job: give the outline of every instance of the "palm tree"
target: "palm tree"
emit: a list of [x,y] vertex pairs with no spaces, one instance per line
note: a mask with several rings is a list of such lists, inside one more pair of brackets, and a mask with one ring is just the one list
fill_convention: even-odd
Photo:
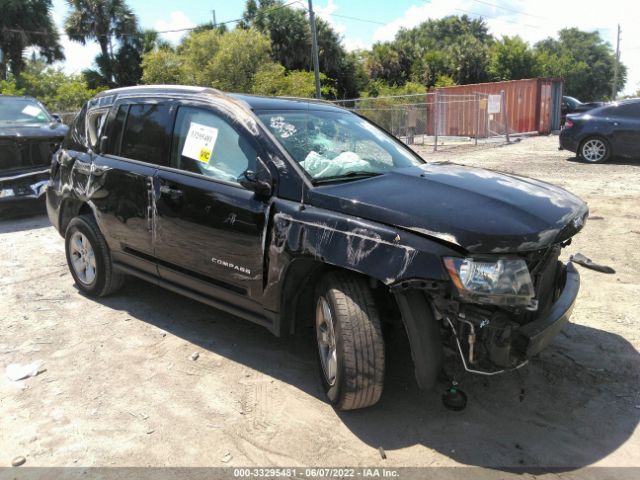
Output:
[[6,78],[8,64],[14,76],[18,77],[26,65],[23,56],[25,48],[32,46],[39,47],[40,55],[49,63],[64,59],[62,48],[59,43],[59,37],[57,29],[50,15],[52,4],[51,0],[0,0],[0,49],[2,53],[0,57],[0,79]]
[[109,64],[106,69],[107,77],[112,79],[113,66],[111,65],[114,61],[113,40],[121,40],[137,33],[137,20],[135,15],[124,0],[66,0],[72,10],[65,20],[65,30],[70,39],[84,45],[89,41],[95,41],[100,45],[102,59],[106,59]]

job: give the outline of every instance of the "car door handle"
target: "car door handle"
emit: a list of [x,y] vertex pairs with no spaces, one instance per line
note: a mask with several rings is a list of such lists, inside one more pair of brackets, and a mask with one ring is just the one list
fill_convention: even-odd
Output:
[[163,194],[167,195],[171,197],[171,199],[175,200],[181,198],[183,195],[183,191],[179,189],[174,188],[167,185],[161,185],[160,188],[160,193]]

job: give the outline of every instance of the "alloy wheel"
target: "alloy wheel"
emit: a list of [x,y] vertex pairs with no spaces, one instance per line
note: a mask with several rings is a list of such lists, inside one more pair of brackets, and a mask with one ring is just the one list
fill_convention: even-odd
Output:
[[333,386],[336,382],[337,362],[336,342],[335,331],[332,313],[328,303],[324,297],[319,297],[316,309],[316,335],[321,365],[326,380],[329,385]]
[[590,139],[583,145],[582,150],[582,156],[586,161],[591,162],[598,162],[602,160],[605,156],[607,151],[607,147],[603,140],[597,139]]
[[73,234],[69,244],[71,261],[72,267],[78,279],[85,285],[91,285],[94,281],[96,277],[96,261],[93,248],[88,238],[82,233],[76,230]]

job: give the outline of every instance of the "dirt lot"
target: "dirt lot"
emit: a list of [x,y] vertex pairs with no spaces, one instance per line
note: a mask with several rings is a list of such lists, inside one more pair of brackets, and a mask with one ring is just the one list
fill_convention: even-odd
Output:
[[[579,252],[618,270],[614,276],[581,269],[583,284],[572,321],[550,347],[520,372],[490,378],[460,377],[470,402],[465,412],[447,412],[439,401],[444,384],[434,393],[418,394],[405,348],[391,345],[386,388],[380,403],[373,408],[349,413],[335,412],[324,400],[316,374],[313,344],[308,331],[291,340],[278,340],[262,328],[137,280],[130,280],[121,293],[98,302],[84,297],[75,289],[64,258],[63,242],[43,215],[0,223],[0,466],[9,465],[14,456],[26,456],[28,466],[235,466],[239,465],[406,466],[478,465],[493,468],[551,466],[570,469],[594,464],[602,466],[640,466],[640,372],[638,314],[640,307],[640,211],[640,162],[613,161],[604,165],[584,165],[557,151],[557,137],[527,139],[509,146],[425,154],[426,158],[447,160],[527,175],[560,184],[584,198],[590,204],[591,218],[565,254]],[[28,362],[42,360],[44,373],[13,383],[5,377],[6,364]],[[384,447],[387,458],[382,460],[378,447]]]

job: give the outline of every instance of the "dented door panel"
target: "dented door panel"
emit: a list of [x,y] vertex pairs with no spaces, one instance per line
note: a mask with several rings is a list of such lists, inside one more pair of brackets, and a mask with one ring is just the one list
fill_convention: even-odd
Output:
[[153,255],[152,226],[153,220],[151,188],[155,170],[154,166],[119,158],[110,155],[96,157],[91,178],[92,185],[88,199],[95,207],[95,216],[111,250],[115,261],[125,262],[148,273],[158,274]]

